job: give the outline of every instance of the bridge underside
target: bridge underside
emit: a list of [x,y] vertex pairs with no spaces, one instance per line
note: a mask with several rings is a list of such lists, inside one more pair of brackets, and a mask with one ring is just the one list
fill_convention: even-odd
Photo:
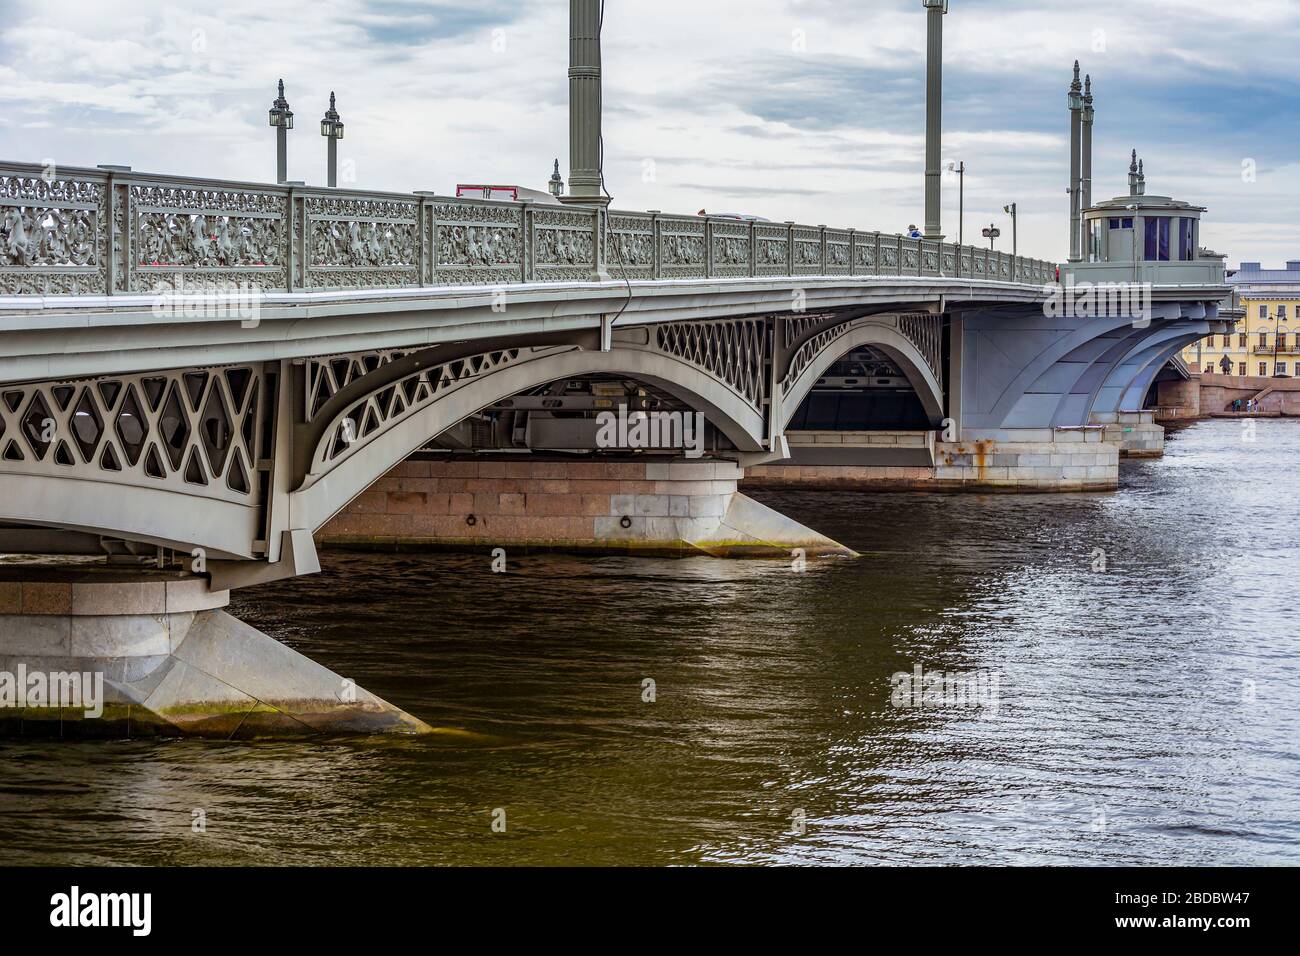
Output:
[[[598,338],[547,335],[452,343],[419,350],[380,350],[316,358],[11,385],[0,396],[0,547],[11,552],[108,554],[124,561],[167,553],[212,562],[214,574],[237,585],[263,579],[267,565],[292,574],[313,568],[311,536],[414,454],[537,456],[685,464],[702,456],[731,472],[752,462],[784,457],[787,422],[830,366],[855,349],[889,363],[892,377],[909,388],[909,414],[937,425],[943,408],[942,316],[858,309],[812,315],[773,316],[615,328]],[[600,415],[669,421],[678,431],[647,440],[625,425],[612,442],[603,438]],[[622,501],[608,504],[606,518],[624,518]],[[646,513],[632,519],[702,516]],[[635,507],[658,508],[658,502],[634,502]],[[703,426],[686,434],[698,415]]]
[[940,313],[856,309],[606,328],[600,336],[532,335],[258,363],[11,385],[0,392],[0,546],[10,552],[104,554],[116,559],[207,564],[219,584],[237,586],[316,568],[313,535],[338,543],[501,544],[744,554],[837,549],[809,530],[785,526],[746,503],[727,518],[743,468],[754,483],[802,479],[815,483],[947,488],[1088,490],[1115,487],[1118,449],[1158,455],[1161,434],[1141,405],[1157,373],[1182,346],[1222,326],[1203,304],[1157,306],[1149,321],[1139,316],[1050,318],[1039,305],[971,306]]

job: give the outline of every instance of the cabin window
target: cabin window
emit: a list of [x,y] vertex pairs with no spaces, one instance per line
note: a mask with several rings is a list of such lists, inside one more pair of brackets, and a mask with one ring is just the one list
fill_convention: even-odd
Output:
[[1170,217],[1146,217],[1145,222],[1145,261],[1170,261]]

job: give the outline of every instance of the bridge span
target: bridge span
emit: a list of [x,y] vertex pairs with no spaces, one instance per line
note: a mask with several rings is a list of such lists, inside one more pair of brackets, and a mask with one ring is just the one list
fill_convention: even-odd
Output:
[[[744,496],[742,482],[1064,491],[1115,488],[1122,445],[1158,452],[1144,398],[1156,374],[1184,344],[1219,328],[1214,282],[1158,288],[1144,313],[1093,316],[1052,308],[1057,267],[1041,260],[870,230],[529,202],[512,203],[145,175],[123,168],[59,169],[0,164],[0,552],[108,558],[112,568],[69,581],[16,577],[0,616],[57,660],[115,657],[123,706],[156,715],[193,697],[193,681],[216,681],[231,700],[267,701],[273,715],[319,713],[329,673],[286,662],[282,648],[216,611],[231,588],[319,570],[316,541],[375,547],[569,548],[681,554],[844,554],[847,550]],[[309,677],[293,701],[285,687],[213,676],[230,647],[248,662]],[[371,701],[365,719],[410,730],[410,717]],[[629,439],[648,420],[678,427],[669,443]],[[190,729],[230,730],[206,707]],[[123,580],[122,566],[182,577]]]

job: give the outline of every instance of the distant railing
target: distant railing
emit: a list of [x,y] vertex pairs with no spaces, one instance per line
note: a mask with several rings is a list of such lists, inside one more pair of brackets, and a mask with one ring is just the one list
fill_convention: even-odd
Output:
[[264,292],[397,289],[442,286],[587,281],[600,277],[635,280],[818,276],[944,277],[1041,285],[1055,279],[1055,264],[978,248],[876,232],[726,218],[615,211],[572,205],[456,199],[426,193],[400,194],[206,180],[136,173],[121,167],[86,169],[0,163],[0,295],[104,295],[252,287]]

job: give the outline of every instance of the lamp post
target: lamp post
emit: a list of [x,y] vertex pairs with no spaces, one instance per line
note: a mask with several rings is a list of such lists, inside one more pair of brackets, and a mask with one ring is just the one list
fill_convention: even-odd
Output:
[[269,112],[269,125],[277,129],[277,183],[283,183],[287,181],[287,131],[293,128],[293,114],[290,110],[284,92],[284,81],[280,79],[278,85],[278,95]]
[[925,192],[925,237],[934,240],[942,240],[941,223],[940,194],[942,134],[942,84],[943,18],[948,11],[948,0],[921,0],[927,12],[927,70]]
[[1277,360],[1280,340],[1279,335],[1281,322],[1284,320],[1284,314],[1280,306],[1274,318],[1273,372],[1272,377],[1279,377],[1277,370]]
[[959,163],[949,162],[946,167],[950,172],[954,172],[959,175],[959,246],[964,244],[964,181],[965,165],[963,160]]
[[1010,215],[1013,229],[1013,246],[1012,277],[1013,282],[1017,279],[1016,268],[1016,258],[1018,255],[1018,242],[1017,203],[1014,202],[1004,207],[1004,212]]
[[991,223],[989,227],[984,228],[982,231],[982,235],[990,240],[990,250],[992,251],[994,247],[994,240],[1001,235],[1000,229],[997,228],[995,224]]
[[552,196],[558,198],[564,195],[564,181],[559,170],[558,158],[556,158],[553,172],[548,182],[548,190]]
[[341,121],[335,107],[335,94],[331,90],[329,107],[320,123],[321,135],[327,138],[327,182],[329,187],[333,188],[337,186],[337,141],[344,137],[344,125]]

